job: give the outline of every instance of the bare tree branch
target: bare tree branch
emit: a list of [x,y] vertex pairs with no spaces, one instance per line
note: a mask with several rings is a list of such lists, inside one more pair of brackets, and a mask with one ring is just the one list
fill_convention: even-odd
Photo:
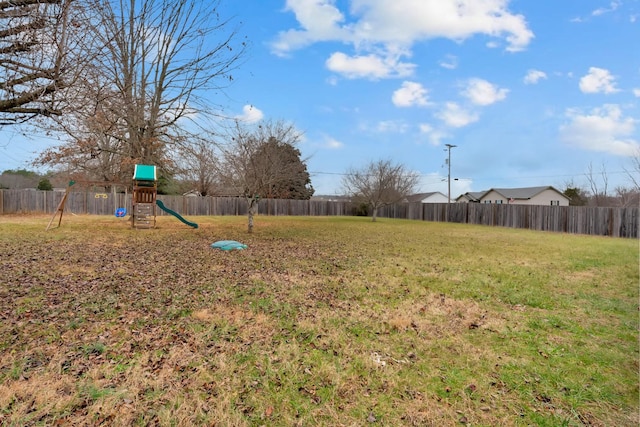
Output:
[[601,169],[599,173],[594,171],[592,162],[588,165],[587,173],[585,174],[591,193],[591,200],[595,206],[604,206],[608,204],[608,190],[609,180],[605,164],[601,164]]
[[342,184],[346,194],[350,196],[355,200],[366,204],[372,208],[372,220],[376,221],[378,208],[400,202],[413,192],[419,181],[419,174],[409,171],[401,164],[395,164],[388,160],[380,160],[368,164],[360,169],[351,168],[343,178]]
[[69,18],[72,0],[14,0],[0,2],[0,125],[19,123],[38,116],[48,116],[61,114],[53,95],[66,87],[65,72],[73,67],[66,67]]
[[18,8],[22,8],[26,6],[34,5],[47,4],[56,4],[60,3],[60,0],[12,0],[8,1],[0,1],[0,11],[3,11]]
[[640,193],[640,147],[635,152],[635,153],[631,158],[631,164],[630,168],[623,168],[635,191]]
[[[73,111],[58,118],[57,125],[69,138],[69,142],[57,150],[49,151],[39,158],[41,162],[62,164],[66,158],[76,167],[93,174],[98,174],[98,166],[112,169],[100,171],[101,175],[126,175],[135,163],[156,164],[165,176],[179,171],[174,161],[175,150],[190,142],[185,129],[191,118],[207,116],[214,108],[208,97],[211,89],[223,89],[231,79],[231,73],[239,64],[247,46],[229,20],[221,19],[218,9],[221,0],[206,2],[195,0],[95,0],[85,27],[91,38],[83,48],[90,53],[90,62],[74,83],[73,88],[78,107]],[[107,155],[119,161],[100,161]],[[75,156],[82,152],[84,163]],[[101,153],[90,158],[89,153]]]
[[178,172],[189,187],[184,190],[189,191],[196,191],[201,195],[205,196],[214,194],[221,187],[220,164],[220,151],[214,142],[209,141],[205,139],[200,139],[194,143],[182,145],[179,151],[178,168]]

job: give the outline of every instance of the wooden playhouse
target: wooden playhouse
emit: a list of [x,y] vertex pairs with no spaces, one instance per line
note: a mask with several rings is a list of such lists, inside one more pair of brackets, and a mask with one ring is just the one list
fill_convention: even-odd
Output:
[[140,165],[136,164],[134,168],[133,180],[132,209],[131,215],[132,227],[137,229],[144,228],[156,228],[156,222],[157,174],[156,165]]

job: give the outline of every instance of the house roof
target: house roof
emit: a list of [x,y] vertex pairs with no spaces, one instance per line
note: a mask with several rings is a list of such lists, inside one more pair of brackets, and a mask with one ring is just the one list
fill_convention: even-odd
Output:
[[552,186],[539,186],[537,187],[509,188],[492,188],[488,190],[477,192],[468,192],[459,196],[456,200],[459,200],[463,198],[473,202],[478,202],[487,194],[492,191],[493,191],[508,199],[519,200],[527,200],[546,190],[550,189],[558,193],[558,195],[567,199],[569,198]]
[[458,200],[462,198],[465,198],[471,201],[475,202],[479,201],[482,196],[488,192],[486,191],[482,191],[480,192],[468,192],[460,196],[455,200]]
[[155,165],[144,165],[136,164],[134,168],[134,172],[133,179],[141,181],[157,181],[157,171]]
[[493,188],[483,193],[480,199],[490,192],[493,191],[508,199],[521,200],[526,200],[530,199],[534,197],[538,194],[546,190],[553,190],[561,196],[568,199],[563,193],[551,186],[542,186],[538,187],[512,188]]
[[439,192],[429,192],[427,193],[420,193],[411,195],[406,197],[407,202],[419,202],[430,197],[434,195],[443,195],[441,196],[446,197],[445,195]]

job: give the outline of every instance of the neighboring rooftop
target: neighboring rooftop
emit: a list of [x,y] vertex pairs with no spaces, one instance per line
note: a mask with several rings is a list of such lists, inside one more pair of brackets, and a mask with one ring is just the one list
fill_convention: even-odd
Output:
[[511,188],[493,188],[482,194],[484,195],[490,191],[494,191],[498,193],[504,197],[508,199],[518,199],[523,200],[530,199],[534,197],[538,194],[546,190],[551,189],[564,196],[564,194],[558,190],[551,186],[541,186],[539,187]]
[[407,202],[411,203],[415,202],[419,202],[432,196],[437,195],[447,198],[445,197],[448,197],[440,192],[427,192],[425,193],[420,193],[411,195],[406,197]]

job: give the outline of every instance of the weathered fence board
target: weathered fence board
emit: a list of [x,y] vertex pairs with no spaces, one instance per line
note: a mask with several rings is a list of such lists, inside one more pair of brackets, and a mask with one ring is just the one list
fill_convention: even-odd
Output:
[[[403,203],[380,208],[377,213],[379,217],[441,222],[449,222],[569,233],[632,238],[639,238],[640,207],[617,208],[613,207],[586,207],[463,203],[439,204]],[[294,216],[355,216],[358,208],[352,203],[341,201],[291,200],[261,199],[258,203],[258,212],[263,215]],[[158,195],[159,199],[169,208],[185,216],[200,216],[247,215],[247,203],[243,198],[223,197],[199,197]],[[65,192],[31,190],[0,190],[0,214],[33,213],[54,213],[63,197]],[[76,214],[113,215],[118,208],[131,209],[131,196],[123,193],[97,193],[89,191],[70,191],[64,210]],[[158,209],[158,215],[167,215],[162,210]]]
[[378,217],[401,218],[429,221],[461,223],[529,229],[533,230],[620,237],[638,238],[639,232],[640,208],[636,207],[619,208],[613,207],[592,207],[492,204],[463,203],[443,204],[405,204],[401,207],[397,206],[389,206],[378,209]]

